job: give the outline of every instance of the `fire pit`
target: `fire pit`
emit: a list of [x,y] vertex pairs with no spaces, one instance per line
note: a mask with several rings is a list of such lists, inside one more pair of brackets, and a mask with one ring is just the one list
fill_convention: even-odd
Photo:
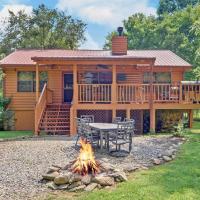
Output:
[[112,186],[117,182],[121,182],[127,180],[126,174],[122,170],[116,169],[111,165],[102,161],[95,160],[94,152],[90,143],[83,139],[81,139],[80,142],[81,146],[79,154],[77,157],[77,159],[69,163],[64,167],[54,166],[50,168],[47,174],[43,175],[43,179],[47,184],[48,187],[54,190],[66,190],[72,192],[86,190],[84,191],[91,191],[96,188],[100,188]]
[[81,146],[80,151],[80,153],[77,159],[77,160],[74,161],[72,167],[72,172],[77,173],[84,176],[85,175],[90,174],[90,173],[94,175],[100,172],[100,165],[95,159],[94,152],[93,152],[91,144],[86,141],[85,139],[81,139],[80,142]]

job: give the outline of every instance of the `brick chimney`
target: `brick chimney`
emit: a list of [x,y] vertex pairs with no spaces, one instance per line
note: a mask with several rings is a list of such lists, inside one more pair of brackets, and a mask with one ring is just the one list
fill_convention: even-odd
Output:
[[123,35],[123,27],[118,27],[117,32],[118,30],[118,36],[113,36],[112,41],[112,55],[126,55],[127,53],[127,37]]

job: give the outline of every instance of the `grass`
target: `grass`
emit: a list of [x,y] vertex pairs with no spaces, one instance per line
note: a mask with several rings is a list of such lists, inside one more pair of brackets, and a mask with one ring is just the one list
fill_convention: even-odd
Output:
[[187,135],[188,141],[183,145],[179,154],[175,160],[160,166],[156,166],[146,171],[142,171],[131,174],[128,182],[118,184],[117,188],[110,190],[105,190],[96,191],[89,193],[85,193],[77,194],[73,195],[68,193],[61,193],[54,195],[48,195],[47,200],[66,200],[70,199],[79,200],[133,200],[131,199],[138,200],[195,200],[200,199],[200,144],[200,122],[194,123],[194,127],[189,131]]
[[29,136],[33,135],[33,132],[31,131],[0,131],[0,139],[14,138],[22,136]]

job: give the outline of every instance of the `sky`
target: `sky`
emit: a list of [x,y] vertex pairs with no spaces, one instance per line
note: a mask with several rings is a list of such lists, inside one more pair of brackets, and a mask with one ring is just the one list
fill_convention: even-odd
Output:
[[[140,12],[144,13],[145,15],[156,14],[156,9],[158,5],[159,0],[43,0],[0,0],[0,20],[7,16],[8,16],[8,8],[14,12],[22,9],[26,11],[27,13],[31,13],[32,8],[36,8],[39,4],[44,4],[50,8],[56,8],[65,12],[73,16],[74,18],[83,20],[87,25],[86,33],[85,34],[87,41],[81,45],[80,49],[102,49],[104,44],[106,35],[114,30],[119,26],[122,26],[122,21],[127,18],[131,15],[135,13]],[[0,24],[1,27],[1,21]]]

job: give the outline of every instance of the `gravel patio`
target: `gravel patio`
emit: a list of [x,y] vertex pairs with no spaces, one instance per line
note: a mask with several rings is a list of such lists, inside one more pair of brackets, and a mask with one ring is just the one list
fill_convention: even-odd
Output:
[[[76,158],[79,151],[74,149],[74,141],[69,139],[65,140],[61,140],[60,138],[39,138],[37,139],[30,139],[19,141],[0,142],[0,167],[1,171],[0,176],[0,200],[8,199],[6,200],[31,199],[49,191],[41,182],[42,174],[44,174],[50,166],[54,164],[62,166]],[[125,158],[116,158],[109,156],[105,153],[95,152],[96,158],[98,159],[102,159],[114,165],[118,168],[135,167],[149,167],[153,165],[153,159],[160,157],[166,151],[173,148],[177,149],[182,142],[180,138],[176,138],[169,136],[141,136],[133,138],[133,148],[131,154]]]

